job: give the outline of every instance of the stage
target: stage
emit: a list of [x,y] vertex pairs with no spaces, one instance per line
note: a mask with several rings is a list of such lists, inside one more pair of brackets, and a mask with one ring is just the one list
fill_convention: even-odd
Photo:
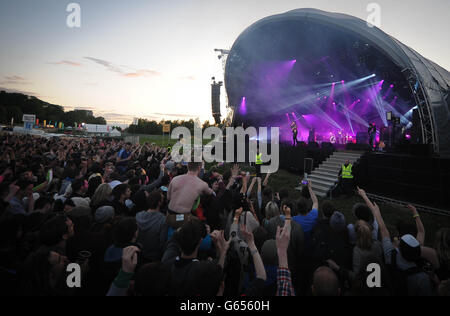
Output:
[[431,153],[450,154],[450,107],[447,96],[427,87],[437,84],[443,91],[448,90],[450,73],[415,53],[414,58],[410,57],[412,50],[376,28],[368,28],[365,22],[355,17],[311,9],[300,9],[268,17],[254,23],[239,35],[228,54],[225,70],[225,86],[229,103],[233,110],[232,126],[280,127],[280,143],[293,143],[293,125],[298,133],[298,141],[308,143],[313,142],[329,142],[338,147],[337,143],[369,144],[369,127],[374,124],[376,128],[374,139],[375,144],[384,144],[381,149],[393,148],[392,144],[404,142],[431,145]]

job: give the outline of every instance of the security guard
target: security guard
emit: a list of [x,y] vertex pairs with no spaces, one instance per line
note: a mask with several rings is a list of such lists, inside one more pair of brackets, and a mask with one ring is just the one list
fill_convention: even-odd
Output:
[[344,164],[341,167],[340,172],[339,170],[339,175],[343,189],[343,192],[349,197],[352,193],[353,183],[353,179],[354,177],[352,173],[352,164],[349,163],[349,160],[346,160]]
[[255,158],[256,175],[257,177],[261,177],[261,166],[263,163],[262,159],[262,155],[259,151],[259,146],[257,149],[256,160]]

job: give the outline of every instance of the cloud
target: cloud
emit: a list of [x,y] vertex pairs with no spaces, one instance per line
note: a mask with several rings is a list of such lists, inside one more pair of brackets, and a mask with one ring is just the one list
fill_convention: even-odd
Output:
[[72,111],[76,109],[76,110],[80,110],[95,111],[95,108],[94,107],[84,106],[64,106],[64,109],[67,111]]
[[21,80],[25,81],[26,79],[22,77],[18,76],[5,76],[4,78],[8,80],[14,80],[23,81]]
[[3,77],[7,80],[1,81],[0,80],[0,84],[9,85],[28,85],[32,83],[25,78],[20,76],[14,75],[12,76],[5,76]]
[[[108,123],[108,124],[112,123],[131,124],[135,116],[127,114],[123,114],[111,112],[102,111],[98,111],[94,114],[97,116],[101,116],[105,118]],[[151,120],[159,120],[159,118],[154,116],[138,116],[139,118]]]
[[[104,67],[109,71],[116,73],[124,77],[128,78],[147,77],[159,76],[162,74],[154,70],[142,69],[137,70],[126,66],[119,66],[114,64],[114,63],[104,60],[96,58],[90,57],[84,57],[84,58],[92,61]],[[124,70],[124,68],[128,68],[133,70],[132,72]]]
[[84,57],[84,58],[92,61],[107,68],[108,70],[119,74],[123,74],[124,73],[122,69],[119,67],[105,60],[95,58],[91,57]]
[[187,76],[179,77],[179,80],[196,80],[196,78],[194,76],[190,75],[191,76]]
[[158,72],[153,70],[147,70],[144,69],[140,70],[136,71],[138,72],[126,73],[123,76],[130,78],[137,77],[147,77],[158,76],[162,75]]
[[178,114],[162,113],[152,113],[152,114],[160,116],[168,117],[172,117],[189,118],[194,118],[195,116],[196,115],[182,114]]
[[49,62],[46,64],[59,65],[66,65],[79,67],[83,66],[83,64],[75,62],[64,60],[57,62]]

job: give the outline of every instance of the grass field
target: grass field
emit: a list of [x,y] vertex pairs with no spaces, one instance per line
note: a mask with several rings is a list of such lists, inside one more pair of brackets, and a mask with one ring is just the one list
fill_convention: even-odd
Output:
[[[144,144],[145,142],[150,143],[155,143],[156,145],[165,147],[169,144],[172,146],[179,140],[175,139],[170,139],[170,135],[139,135],[139,140],[140,144]],[[205,139],[202,140],[203,145],[207,144],[212,140]],[[193,143],[195,137],[191,137]]]
[[[409,210],[400,206],[392,204],[383,203],[379,205],[382,215],[391,234],[392,235],[396,233],[396,226],[401,220],[416,225]],[[276,192],[283,188],[288,188],[290,195],[294,200],[300,198],[300,192],[294,189],[299,186],[300,180],[298,176],[284,170],[280,170],[275,174],[271,175],[269,179],[269,184]],[[426,213],[421,213],[421,218],[426,231],[426,237],[425,244],[432,247],[434,243],[435,233],[441,228],[446,227],[450,227],[450,217],[443,216]],[[337,210],[338,210],[344,214],[348,223],[354,222],[355,219],[350,211],[355,203],[363,203],[363,199],[356,195],[350,198],[339,197],[332,200]],[[253,168],[247,165],[242,165],[240,169],[251,172],[255,172]],[[230,165],[226,165],[220,168],[222,171],[230,167]],[[319,211],[321,203],[325,199],[319,198]]]

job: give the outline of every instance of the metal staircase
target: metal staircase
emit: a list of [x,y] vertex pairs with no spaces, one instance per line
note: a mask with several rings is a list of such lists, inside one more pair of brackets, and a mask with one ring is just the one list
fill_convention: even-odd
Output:
[[338,174],[341,167],[347,159],[348,161],[353,164],[365,153],[363,152],[347,151],[335,151],[331,156],[315,169],[314,169],[310,175],[308,175],[308,180],[311,180],[313,192],[320,197],[325,197],[330,189],[338,182]]

